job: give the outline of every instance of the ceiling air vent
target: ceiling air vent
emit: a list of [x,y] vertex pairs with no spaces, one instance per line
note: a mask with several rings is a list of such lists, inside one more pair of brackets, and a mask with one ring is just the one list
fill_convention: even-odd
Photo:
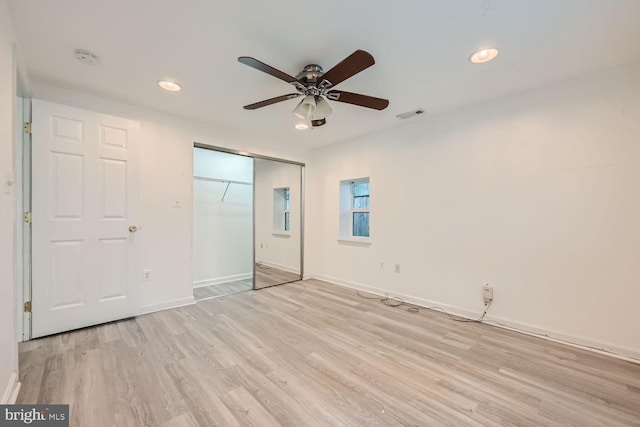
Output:
[[93,65],[98,63],[98,57],[90,51],[81,49],[75,49],[74,52],[75,57],[79,62],[90,65]]
[[413,111],[403,113],[396,116],[397,118],[402,120],[410,118],[417,115],[425,113],[423,109],[418,109]]

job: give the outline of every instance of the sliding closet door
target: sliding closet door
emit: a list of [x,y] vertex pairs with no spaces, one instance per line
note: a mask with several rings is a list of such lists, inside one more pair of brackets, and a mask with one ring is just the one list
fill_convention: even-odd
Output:
[[194,148],[194,181],[193,185],[194,197],[194,296],[197,300],[232,294],[252,289],[253,285],[253,158],[200,148]]
[[256,158],[254,167],[255,175],[254,185],[255,249],[255,289],[301,280],[302,271],[301,267],[302,253],[301,247],[302,239],[302,198],[303,194],[302,181],[302,166],[278,161]]

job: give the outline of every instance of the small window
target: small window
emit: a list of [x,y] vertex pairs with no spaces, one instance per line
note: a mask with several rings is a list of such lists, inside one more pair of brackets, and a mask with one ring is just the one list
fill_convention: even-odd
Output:
[[273,195],[273,233],[288,233],[291,231],[290,212],[291,203],[290,196],[290,190],[289,186],[284,188],[275,188]]
[[285,205],[284,208],[284,231],[290,231],[290,189],[285,187],[284,192]]
[[344,241],[368,242],[370,237],[370,185],[369,178],[360,178],[340,182],[340,227],[339,240]]
[[357,237],[369,237],[369,196],[369,181],[365,182],[355,182],[351,184],[352,204],[352,236]]

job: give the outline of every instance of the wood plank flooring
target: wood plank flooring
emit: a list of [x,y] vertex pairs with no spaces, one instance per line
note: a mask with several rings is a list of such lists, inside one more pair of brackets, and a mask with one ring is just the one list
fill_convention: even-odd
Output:
[[[219,284],[194,288],[194,299],[199,300],[225,296],[247,291],[253,289],[253,279],[245,279],[245,280],[222,283]],[[300,275],[292,273],[272,267],[256,264],[256,289],[260,289],[280,284],[288,283],[300,280]]]
[[456,322],[437,312],[422,309],[418,315],[358,297],[355,291],[316,281],[306,281],[199,302],[193,305],[27,342],[20,345],[20,403],[70,403],[72,426],[373,426],[640,426],[640,365],[481,324]]
[[256,263],[255,273],[256,277],[256,282],[255,289],[260,289],[276,285],[300,280],[300,275],[273,267],[261,265]]
[[193,292],[195,300],[199,300],[235,294],[253,289],[253,279],[246,279],[244,280],[222,283],[213,285],[194,288]]

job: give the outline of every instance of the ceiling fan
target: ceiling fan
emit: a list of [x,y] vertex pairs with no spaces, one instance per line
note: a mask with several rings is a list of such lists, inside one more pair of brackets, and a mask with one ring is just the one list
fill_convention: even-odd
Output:
[[288,94],[265,100],[244,106],[244,109],[252,110],[287,100],[303,96],[303,100],[293,110],[294,115],[315,127],[326,125],[326,117],[332,113],[332,109],[326,99],[383,111],[389,104],[389,100],[333,89],[338,84],[371,66],[375,63],[374,59],[371,54],[363,50],[357,50],[325,73],[320,65],[314,64],[306,65],[296,77],[291,76],[264,63],[252,57],[239,57],[238,61],[253,68],[271,75],[293,85],[298,92]]

